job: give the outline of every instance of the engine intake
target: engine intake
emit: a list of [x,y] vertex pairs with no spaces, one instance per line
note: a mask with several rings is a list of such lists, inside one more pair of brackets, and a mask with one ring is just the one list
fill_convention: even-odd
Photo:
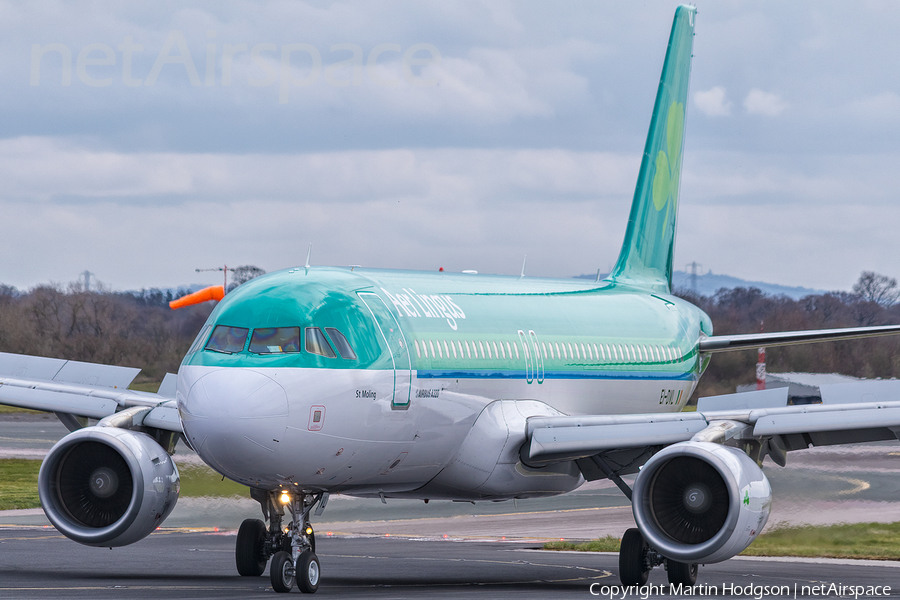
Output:
[[633,492],[633,509],[635,520],[647,542],[665,557],[685,563],[711,563],[723,561],[741,552],[757,537],[767,521],[771,504],[771,488],[767,479],[756,463],[740,450],[708,442],[682,442],[668,447],[656,454],[645,464],[635,481]]
[[88,427],[76,431],[63,438],[50,450],[41,467],[39,475],[39,494],[45,514],[58,530],[72,540],[90,546],[116,547],[133,543],[147,536],[159,526],[174,508],[180,489],[180,480],[177,468],[171,458],[159,444],[146,434],[113,427]]

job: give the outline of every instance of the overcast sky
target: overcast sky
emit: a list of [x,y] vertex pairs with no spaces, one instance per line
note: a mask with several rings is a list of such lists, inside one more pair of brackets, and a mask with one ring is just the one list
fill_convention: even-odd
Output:
[[[86,269],[115,290],[220,282],[219,275],[194,273],[196,268],[253,264],[269,271],[302,264],[312,242],[312,263],[517,274],[527,253],[527,274],[567,277],[611,268],[620,247],[675,6],[675,2],[419,2],[308,2],[0,3],[0,223],[0,282],[26,289],[45,282],[72,282]],[[753,2],[701,2],[697,20],[675,267],[695,261],[717,273],[787,285],[848,290],[863,269],[900,277],[900,13],[895,2]]]

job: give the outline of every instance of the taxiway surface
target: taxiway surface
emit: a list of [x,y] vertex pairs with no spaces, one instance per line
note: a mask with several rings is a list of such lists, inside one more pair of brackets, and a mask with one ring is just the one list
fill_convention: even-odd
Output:
[[[534,544],[486,542],[432,541],[393,537],[323,537],[317,545],[323,575],[317,597],[374,598],[528,598],[591,597],[591,584],[595,592],[617,583],[617,555],[607,554],[532,551]],[[235,574],[233,559],[234,534],[162,531],[130,547],[111,550],[82,547],[49,530],[22,530],[0,529],[0,598],[128,598],[133,600],[175,598],[275,597],[267,577],[240,577]],[[892,596],[900,592],[900,564],[865,561],[819,561],[735,559],[701,568],[701,583],[718,588],[718,596],[753,597],[764,586],[786,586],[791,591],[814,585],[862,586],[892,586]],[[651,595],[655,598],[669,597],[665,573],[658,569],[651,573],[650,583],[666,587]],[[723,594],[726,586],[736,587],[749,593]],[[822,597],[799,593],[797,597]]]
[[[544,598],[572,594],[588,596],[590,583],[617,584],[617,555],[527,551],[549,538],[588,539],[609,534],[619,537],[633,522],[630,508],[621,493],[609,482],[593,482],[576,492],[555,498],[514,502],[468,504],[387,499],[389,503],[333,496],[323,516],[315,520],[324,579],[319,594],[349,597],[537,597]],[[234,532],[245,517],[260,517],[258,505],[248,498],[181,498],[162,531],[135,545],[114,550],[88,548],[67,540],[51,528],[40,509],[0,512],[0,597],[24,598],[43,597],[176,598],[253,596],[273,593],[267,578],[237,578],[233,560]],[[814,449],[790,454],[787,468],[766,467],[776,495],[771,523],[900,522],[900,443]],[[891,585],[900,596],[900,562],[769,560],[740,558],[703,568],[700,580],[709,585],[810,585],[814,582],[842,585]],[[0,417],[0,457],[40,458],[66,431],[54,418],[16,418]],[[650,583],[665,584],[665,573],[657,568]],[[179,453],[176,462],[197,461],[190,453]]]

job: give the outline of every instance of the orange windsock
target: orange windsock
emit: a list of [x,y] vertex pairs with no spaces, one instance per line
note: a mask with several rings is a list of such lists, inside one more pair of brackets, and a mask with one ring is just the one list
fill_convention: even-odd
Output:
[[170,308],[174,310],[183,307],[201,303],[206,301],[213,300],[220,301],[225,295],[224,287],[220,285],[218,286],[211,286],[200,290],[182,297],[169,303]]

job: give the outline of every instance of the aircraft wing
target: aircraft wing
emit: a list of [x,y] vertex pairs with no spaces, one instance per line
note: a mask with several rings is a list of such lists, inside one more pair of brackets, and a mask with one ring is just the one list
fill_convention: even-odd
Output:
[[136,413],[134,424],[181,433],[182,428],[175,401],[175,376],[168,373],[157,393],[141,392],[127,389],[141,369],[5,353],[0,353],[0,404],[56,413],[69,430],[83,426],[87,418],[102,419],[128,408],[147,408]]
[[[663,446],[686,441],[704,441],[738,445],[754,442],[759,445],[757,458],[760,462],[769,454],[777,464],[784,465],[786,452],[816,446],[900,439],[900,381],[869,381],[821,387],[826,404],[787,406],[787,387],[700,399],[697,412],[571,417],[532,417],[527,420],[527,441],[522,450],[523,463],[535,466],[566,460],[576,460],[583,469],[591,465],[580,460],[596,456],[608,456],[623,469],[612,469],[620,474],[636,472],[638,460]],[[620,458],[627,458],[633,465],[624,465]]]
[[900,333],[900,325],[881,326],[797,331],[715,336],[711,336],[701,339],[699,346],[700,352],[719,352],[741,350],[750,348],[783,346],[813,342],[855,339],[895,334]]

